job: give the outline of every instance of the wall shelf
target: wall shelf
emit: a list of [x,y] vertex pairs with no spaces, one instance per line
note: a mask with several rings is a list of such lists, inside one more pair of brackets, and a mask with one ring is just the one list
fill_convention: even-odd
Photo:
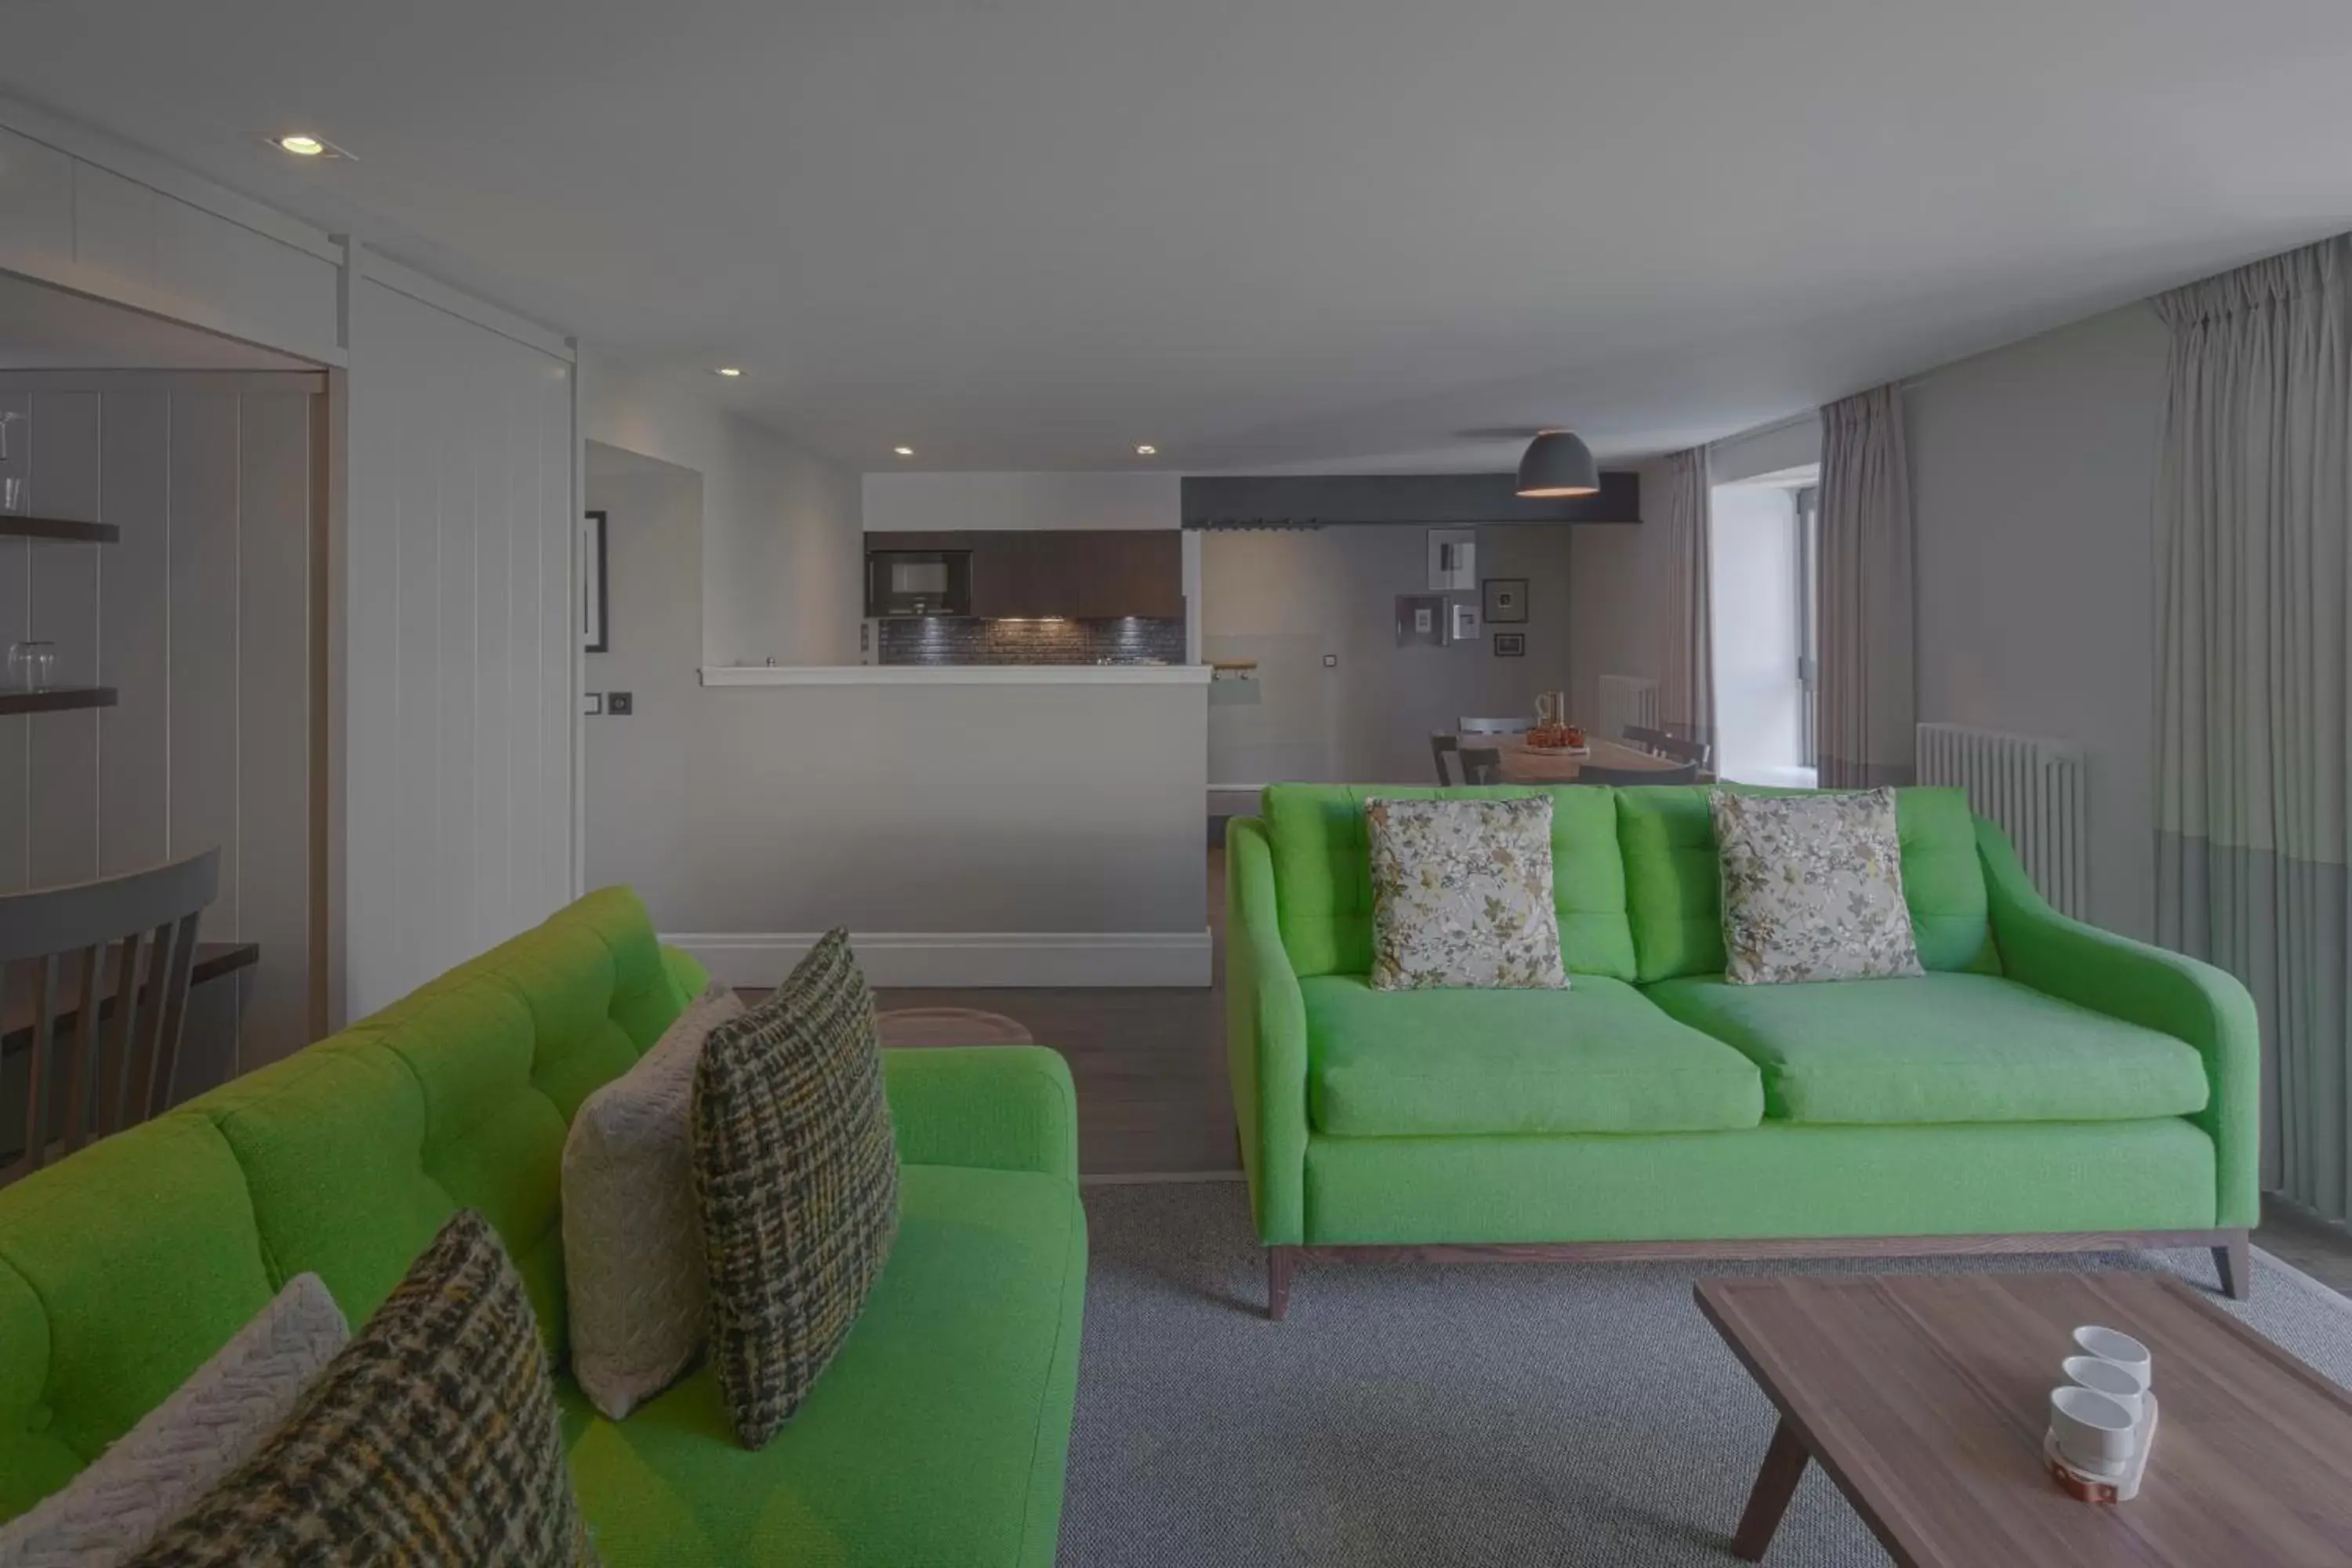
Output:
[[120,541],[120,527],[110,523],[79,521],[0,513],[0,537],[18,537],[42,541],[113,543]]
[[31,691],[15,689],[0,690],[0,716],[4,716],[110,707],[116,706],[118,697],[116,689],[105,687],[67,687]]

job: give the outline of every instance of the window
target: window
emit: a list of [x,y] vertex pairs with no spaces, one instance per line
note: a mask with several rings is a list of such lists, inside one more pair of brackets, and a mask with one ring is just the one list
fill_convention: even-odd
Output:
[[1818,768],[1818,683],[1819,661],[1818,584],[1819,556],[1819,487],[1808,485],[1795,490],[1796,526],[1793,531],[1796,552],[1797,647],[1794,650],[1800,692],[1800,761],[1807,768]]

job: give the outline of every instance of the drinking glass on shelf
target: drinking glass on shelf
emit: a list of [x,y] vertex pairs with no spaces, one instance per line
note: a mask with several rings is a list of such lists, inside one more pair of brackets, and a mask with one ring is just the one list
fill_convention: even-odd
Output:
[[26,483],[19,469],[20,464],[12,445],[11,427],[27,417],[19,410],[0,410],[0,514],[19,514],[26,509]]
[[12,644],[8,651],[8,677],[11,684],[25,691],[47,690],[54,684],[57,658],[56,644],[45,640],[26,639]]

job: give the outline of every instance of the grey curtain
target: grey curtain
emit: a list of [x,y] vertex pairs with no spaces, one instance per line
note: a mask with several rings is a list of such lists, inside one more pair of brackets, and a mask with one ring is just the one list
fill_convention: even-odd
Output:
[[1824,407],[1818,572],[1819,710],[1819,776],[1824,787],[1871,787],[1910,783],[1915,773],[1915,602],[1913,523],[1899,392],[1887,384]]
[[2352,720],[2346,621],[2352,614],[2352,354],[2347,353],[2352,237],[2340,237],[2160,296],[2154,304],[2172,331],[2167,414],[2156,495],[2161,591],[2158,783],[2158,940],[2221,964],[2246,982],[2263,1016],[2265,1184],[2339,1219],[2352,1207],[2352,1037],[2347,1037],[2347,748]]
[[1711,631],[1711,491],[1707,454],[1701,448],[1676,452],[1668,458],[1664,517],[1665,566],[1664,635],[1660,698],[1661,720],[1669,729],[1709,743],[1714,739],[1715,689]]

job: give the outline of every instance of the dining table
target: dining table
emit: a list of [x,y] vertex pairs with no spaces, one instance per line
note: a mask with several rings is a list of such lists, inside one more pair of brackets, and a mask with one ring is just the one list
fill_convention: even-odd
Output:
[[1574,755],[1529,748],[1525,733],[1465,735],[1460,742],[1466,748],[1496,750],[1501,777],[1504,783],[1537,784],[1574,783],[1587,764],[1616,770],[1671,773],[1685,765],[1674,759],[1659,756],[1623,742],[1588,737],[1587,754]]

